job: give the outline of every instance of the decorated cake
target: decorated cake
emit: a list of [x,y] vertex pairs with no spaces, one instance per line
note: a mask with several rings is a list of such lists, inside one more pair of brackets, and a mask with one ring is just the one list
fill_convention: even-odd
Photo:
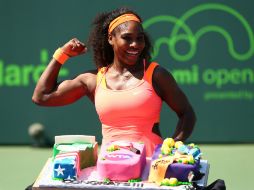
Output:
[[99,156],[97,156],[97,143],[94,136],[69,136],[56,136],[53,151],[53,157],[49,159],[42,172],[36,181],[34,187],[65,189],[129,189],[137,190],[142,189],[147,189],[151,190],[164,189],[187,190],[193,188],[192,179],[199,171],[207,175],[195,183],[202,186],[206,185],[209,167],[208,163],[204,164],[204,160],[200,160],[201,156],[200,148],[193,144],[185,144],[180,141],[175,142],[172,138],[166,138],[162,144],[157,145],[151,158],[146,158],[145,144],[141,142],[116,141],[105,144],[101,147]]
[[114,141],[114,142],[109,143],[102,147],[97,163],[97,169],[98,173],[101,178],[108,179],[114,181],[126,181],[135,179],[140,178],[141,174],[146,162],[145,146],[143,143],[139,142]]
[[53,179],[78,179],[79,176],[82,169],[92,166],[96,166],[98,146],[94,136],[74,135],[64,135],[62,136],[55,136],[55,143],[53,149]]
[[157,145],[151,160],[151,163],[149,175],[149,182],[154,182],[159,185],[163,185],[176,186],[182,184],[186,184],[186,182],[192,181],[192,179],[197,172],[199,171],[200,167],[200,162],[201,152],[197,145],[191,144],[186,145],[179,141],[175,142],[172,138],[168,138],[163,141],[163,144]]

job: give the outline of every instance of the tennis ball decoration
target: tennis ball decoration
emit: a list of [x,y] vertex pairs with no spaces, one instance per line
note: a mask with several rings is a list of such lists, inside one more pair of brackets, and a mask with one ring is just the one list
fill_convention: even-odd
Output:
[[178,181],[177,178],[164,178],[161,183],[161,185],[166,186],[177,186],[178,185]]
[[174,139],[172,138],[166,138],[163,143],[164,145],[164,142],[167,146],[168,144],[168,147],[174,147],[175,143]]
[[161,153],[164,155],[169,155],[171,152],[171,147],[170,149],[167,145],[163,144],[161,148]]
[[176,146],[174,147],[178,149],[178,148],[183,145],[185,144],[181,141],[176,141],[174,146]]
[[177,178],[165,178],[161,181],[161,185],[166,186],[177,186],[178,185],[178,181]]
[[169,186],[169,182],[170,184],[169,179],[170,178],[165,178],[161,181],[161,185],[165,186]]
[[169,185],[172,186],[177,186],[178,182],[177,178],[169,178]]

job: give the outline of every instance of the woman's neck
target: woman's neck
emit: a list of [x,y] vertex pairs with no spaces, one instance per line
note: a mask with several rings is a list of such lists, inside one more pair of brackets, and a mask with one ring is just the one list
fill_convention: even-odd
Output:
[[121,74],[123,74],[127,72],[133,73],[138,72],[141,70],[144,70],[144,66],[142,62],[143,61],[138,61],[136,64],[132,65],[125,64],[120,62],[116,60],[114,60],[114,62],[109,66],[109,70],[110,69],[115,72]]

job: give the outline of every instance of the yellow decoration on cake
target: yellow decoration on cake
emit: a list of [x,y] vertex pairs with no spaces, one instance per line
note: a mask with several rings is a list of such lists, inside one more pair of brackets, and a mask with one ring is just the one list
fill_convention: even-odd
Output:
[[158,184],[159,185],[163,180],[165,176],[166,171],[169,165],[173,163],[174,159],[174,157],[172,156],[167,156],[169,157],[160,158],[156,160],[153,161],[151,165],[148,181],[150,182],[154,182]]
[[173,138],[167,138],[163,141],[163,145],[164,144],[168,145],[168,147],[174,147],[175,142]]
[[119,150],[119,146],[112,144],[111,145],[107,147],[107,151],[112,152],[112,151]]
[[196,144],[192,143],[187,146],[189,146],[193,148],[195,145]]
[[188,163],[187,159],[188,155],[176,155],[172,156],[168,156],[161,158],[159,158],[155,160],[153,160],[151,164],[150,171],[148,179],[149,182],[154,182],[159,185],[160,185],[164,178],[166,173],[167,169],[171,163],[172,164],[175,161],[183,160],[184,158]]
[[170,183],[169,178],[166,178],[162,180],[161,184],[164,185],[169,186]]
[[182,163],[184,164],[188,164],[188,159],[187,158],[183,158],[182,160],[181,158]]
[[171,149],[167,147],[163,147],[161,150],[162,154],[167,155],[169,155],[171,151]]
[[185,144],[181,141],[176,141],[174,146],[176,146],[174,147],[178,149],[181,145]]
[[169,148],[166,144],[162,144],[161,149],[161,151],[166,149],[170,149]]
[[171,186],[175,186],[179,183],[178,182],[177,178],[170,178],[168,181],[169,185]]
[[193,155],[188,155],[188,158],[187,159],[189,164],[194,164],[195,162]]
[[161,148],[161,150],[162,154],[167,155],[169,155],[171,151],[171,148],[166,144],[164,142]]

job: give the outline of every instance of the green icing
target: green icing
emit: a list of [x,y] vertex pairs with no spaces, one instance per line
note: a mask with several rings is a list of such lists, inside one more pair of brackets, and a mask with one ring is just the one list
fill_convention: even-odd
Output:
[[106,178],[102,181],[105,182],[109,182],[112,181],[108,178]]
[[54,143],[53,150],[53,158],[55,158],[55,156],[61,151],[57,149],[57,146],[59,145],[55,144]]
[[82,169],[90,166],[94,166],[96,163],[96,158],[95,154],[96,154],[93,145],[94,147],[94,144],[88,143],[65,143],[61,144],[54,144],[53,149],[53,158],[55,158],[55,156],[61,152],[62,152],[79,151],[80,157],[80,168]]
[[170,184],[166,182],[165,183],[163,182],[162,181],[160,185],[163,186],[175,186],[186,185],[190,185],[193,183],[189,182],[184,182],[178,181],[177,184]]
[[183,182],[179,181],[177,185],[191,185],[193,183],[189,182]]
[[135,178],[137,179],[131,179],[127,181],[130,183],[139,182],[143,181],[139,178]]

